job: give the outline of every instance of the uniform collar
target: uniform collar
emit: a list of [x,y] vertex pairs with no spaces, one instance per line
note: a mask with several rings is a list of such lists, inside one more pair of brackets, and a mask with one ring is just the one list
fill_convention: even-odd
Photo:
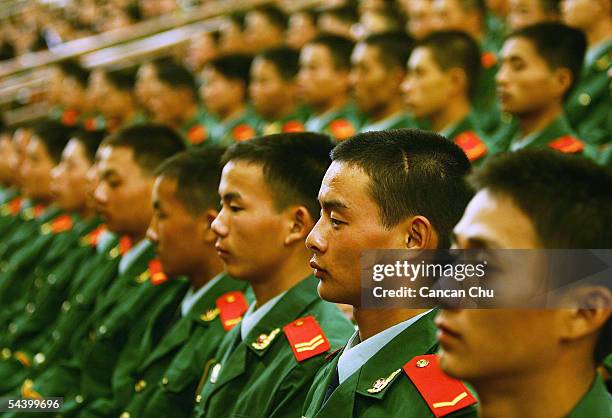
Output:
[[562,112],[555,120],[542,130],[532,133],[524,137],[520,138],[520,130],[518,130],[510,145],[510,151],[516,151],[524,148],[538,141],[542,140],[546,141],[555,139],[565,134],[571,133],[571,128],[564,114]]
[[186,316],[194,305],[218,282],[220,281],[223,276],[222,272],[210,280],[200,288],[194,292],[191,286],[182,300],[180,308],[181,312],[181,316]]
[[393,326],[373,336],[362,342],[359,341],[359,334],[357,330],[350,340],[349,340],[338,361],[338,369],[339,383],[341,384],[349,377],[358,370],[374,356],[378,352],[394,339],[394,338],[420,319],[431,312],[432,310],[425,312]]
[[241,323],[241,337],[244,341],[250,332],[259,322],[279,301],[286,293],[285,291],[266,302],[265,304],[258,308],[256,308],[256,303],[253,303],[245,314]]
[[574,408],[566,418],[579,418],[600,416],[597,414],[608,412],[612,410],[612,396],[607,392],[602,379],[598,373],[592,385],[586,394]]
[[118,270],[120,274],[124,274],[144,252],[152,246],[151,240],[143,239],[123,255],[119,263]]
[[585,56],[584,63],[585,68],[590,68],[599,57],[607,50],[612,47],[612,39],[607,39],[587,49]]

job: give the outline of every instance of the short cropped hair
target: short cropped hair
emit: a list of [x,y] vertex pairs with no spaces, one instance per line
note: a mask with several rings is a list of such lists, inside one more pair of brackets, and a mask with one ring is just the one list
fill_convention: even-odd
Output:
[[299,70],[299,52],[292,48],[284,46],[282,47],[278,47],[266,50],[258,54],[255,58],[260,58],[271,63],[276,69],[285,82],[294,80]]
[[379,216],[383,226],[390,228],[409,217],[420,215],[426,217],[434,227],[439,237],[439,248],[449,248],[451,231],[460,218],[472,195],[463,177],[470,171],[470,163],[462,150],[456,145],[436,133],[415,129],[397,129],[361,133],[339,144],[332,152],[332,160],[346,163],[362,169],[369,177],[369,194],[379,207]]
[[534,46],[538,53],[547,63],[551,69],[565,68],[569,69],[572,75],[572,83],[566,94],[567,95],[579,80],[587,44],[585,35],[581,31],[560,23],[547,22],[530,25],[512,32],[506,39],[519,38],[524,38],[530,41]]
[[277,7],[273,5],[263,5],[253,9],[251,12],[255,12],[260,13],[265,16],[265,17],[268,22],[282,30],[286,30],[288,19],[286,15],[282,10]]
[[81,65],[79,61],[75,59],[66,59],[57,63],[57,67],[64,76],[76,80],[84,89],[87,85],[90,72],[85,68]]
[[132,150],[136,164],[148,175],[153,176],[156,168],[165,160],[178,152],[183,151],[185,147],[184,141],[178,133],[165,125],[148,124],[126,127],[108,137],[102,142],[101,146],[120,147],[124,147]]
[[481,67],[481,52],[478,43],[469,35],[462,31],[451,30],[447,31],[433,32],[417,43],[417,47],[427,48],[437,64],[442,70],[447,71],[453,68],[460,68],[465,72],[467,79],[467,90],[469,97],[473,99],[476,95],[477,83]]
[[309,45],[320,45],[326,48],[331,56],[335,69],[340,70],[350,70],[351,66],[351,56],[354,45],[352,41],[342,36],[327,34],[323,34],[317,36],[306,44]]
[[318,192],[323,178],[331,162],[330,153],[333,147],[330,136],[322,134],[307,132],[297,132],[295,133],[283,133],[258,137],[247,141],[236,143],[229,147],[222,159],[223,164],[233,161],[242,161],[262,166],[264,178],[274,197],[277,210],[281,211],[292,205],[301,205],[307,208],[311,216],[315,220],[319,219],[320,211],[318,200]]
[[175,196],[193,217],[197,217],[208,209],[219,209],[218,187],[220,182],[222,170],[221,157],[226,149],[217,145],[199,149],[189,149],[173,156],[163,162],[155,171],[156,176],[176,181],[177,186]]
[[70,138],[71,129],[57,121],[48,119],[44,119],[32,123],[29,127],[34,135],[44,144],[48,154],[56,165],[60,162],[62,153]]
[[368,36],[360,42],[370,46],[376,47],[383,63],[387,68],[400,67],[404,69],[411,53],[414,47],[414,42],[411,37],[403,32],[388,32],[384,33],[374,34]]
[[94,164],[95,160],[95,156],[98,148],[106,136],[106,132],[101,130],[93,131],[77,130],[72,132],[70,139],[74,139],[81,143],[84,148],[86,156],[90,163]]
[[163,83],[173,87],[178,87],[189,88],[195,95],[196,87],[196,81],[194,75],[182,64],[170,59],[160,59],[152,61],[155,71],[156,78]]
[[252,62],[252,58],[250,55],[242,54],[228,54],[215,58],[206,64],[229,80],[238,81],[242,81],[246,89],[250,81],[250,67]]
[[135,85],[136,81],[137,68],[133,67],[128,68],[105,72],[104,75],[107,81],[112,85],[119,90],[126,91],[132,91]]

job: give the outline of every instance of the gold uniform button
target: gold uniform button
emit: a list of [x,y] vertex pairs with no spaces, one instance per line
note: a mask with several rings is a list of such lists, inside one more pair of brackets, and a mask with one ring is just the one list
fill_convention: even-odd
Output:
[[81,396],[80,394],[75,396],[75,401],[78,405],[79,404],[83,403],[84,399],[82,395]]
[[44,354],[41,351],[34,356],[34,363],[38,365],[39,365],[45,362],[46,358]]
[[201,397],[202,399],[201,395],[197,395],[195,399],[196,403],[200,403],[201,401]]
[[120,418],[130,418],[130,413],[125,411],[120,415]]
[[168,378],[164,376],[162,379],[162,382],[161,380],[162,385],[167,385],[169,382]]
[[27,313],[31,315],[35,310],[35,305],[33,303],[29,303],[26,305],[26,309]]
[[63,302],[61,307],[62,311],[66,312],[70,310],[71,309],[71,305],[69,301],[68,302],[67,300]]
[[83,295],[79,293],[75,297],[75,299],[78,304],[82,304],[84,300],[84,299]]
[[134,388],[135,392],[139,393],[140,392],[145,389],[146,385],[147,385],[146,381],[141,379],[135,384]]
[[2,359],[7,360],[12,356],[12,353],[10,349],[5,347],[5,348],[2,349],[1,352]]
[[429,365],[429,361],[424,359],[423,359],[416,361],[416,366],[420,368],[423,368]]
[[100,326],[98,330],[99,334],[104,335],[107,331],[107,330],[106,326],[102,325],[103,326]]
[[579,95],[578,99],[579,103],[583,106],[587,106],[591,103],[591,99],[590,95],[586,93],[583,93]]

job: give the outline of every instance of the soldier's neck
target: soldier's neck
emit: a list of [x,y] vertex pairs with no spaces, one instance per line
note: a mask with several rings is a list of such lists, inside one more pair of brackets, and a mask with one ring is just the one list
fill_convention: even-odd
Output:
[[259,307],[276,296],[292,288],[308,276],[313,274],[308,262],[310,255],[306,253],[303,257],[299,257],[294,254],[293,256],[288,256],[282,264],[277,266],[276,270],[267,272],[265,277],[249,280],[255,296],[257,306]]
[[223,122],[229,121],[237,117],[245,111],[246,106],[244,102],[239,102],[234,105],[225,109],[221,110],[218,115],[219,119]]
[[542,131],[561,115],[563,111],[561,103],[555,103],[548,107],[531,112],[519,115],[518,116],[520,131],[523,138],[534,133]]
[[392,100],[391,100],[379,109],[371,114],[371,118],[373,122],[377,122],[382,121],[390,117],[403,111],[404,109],[402,98],[398,96]]
[[606,40],[612,39],[612,22],[607,18],[602,18],[597,21],[593,22],[585,32],[587,39],[588,47],[590,48],[597,45]]
[[[552,371],[550,366],[531,373],[531,375],[502,376],[484,381],[472,382],[480,398],[480,416],[490,418],[537,418],[541,417],[560,418],[566,417],[587,393],[595,377],[595,367],[591,364],[578,371],[576,361],[570,367],[557,366]],[[538,365],[533,361],[533,369],[537,369]]]
[[202,264],[198,272],[188,275],[187,278],[193,290],[196,291],[222,272],[224,268],[223,262],[217,255],[215,251],[211,254],[207,254],[207,256],[202,255]]
[[319,116],[332,111],[337,110],[341,108],[347,104],[348,100],[348,95],[339,95],[337,96],[333,96],[329,101],[313,106],[315,115]]
[[436,132],[440,132],[452,125],[460,122],[467,117],[471,110],[470,104],[467,98],[462,98],[450,101],[441,111],[434,114],[429,118],[432,128]]
[[393,326],[410,319],[426,311],[425,309],[370,309],[354,308],[354,318],[358,325],[360,341],[363,341]]
[[187,106],[186,110],[180,114],[180,120],[178,120],[176,125],[177,127],[181,127],[181,126],[189,121],[194,118],[197,112],[197,104],[195,103],[191,103],[191,104]]
[[291,114],[295,111],[296,106],[293,100],[289,99],[284,103],[275,108],[276,111],[267,115],[264,115],[267,121],[278,121]]

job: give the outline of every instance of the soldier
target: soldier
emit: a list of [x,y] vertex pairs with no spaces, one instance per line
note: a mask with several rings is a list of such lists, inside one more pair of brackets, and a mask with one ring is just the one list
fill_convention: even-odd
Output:
[[313,113],[305,125],[307,131],[327,133],[338,141],[346,139],[356,133],[361,123],[361,118],[349,97],[351,58],[353,43],[347,39],[337,35],[320,35],[306,45],[300,53],[300,69],[298,73],[298,93],[302,101],[312,108]]
[[284,132],[300,132],[305,130],[304,124],[310,113],[303,107],[298,105],[296,98],[297,91],[296,80],[299,63],[299,52],[287,47],[281,47],[264,51],[256,56],[251,66],[251,80],[249,86],[249,95],[260,120],[256,127],[257,135],[266,135]]
[[244,40],[250,51],[259,52],[266,49],[282,46],[285,38],[285,32],[287,25],[287,17],[284,12],[274,5],[263,5],[255,8],[246,13],[245,20]]
[[154,121],[171,127],[177,130],[186,138],[187,142],[193,145],[200,144],[199,140],[193,138],[192,133],[198,125],[197,117],[199,112],[196,89],[196,82],[193,74],[182,65],[172,60],[158,60],[153,62],[153,71],[151,83],[151,97],[149,103]]
[[472,109],[472,101],[476,94],[476,88],[480,67],[480,53],[477,43],[466,33],[459,31],[434,32],[420,41],[412,53],[408,62],[408,74],[402,86],[407,106],[414,116],[423,120],[434,130],[454,142],[462,148],[472,163],[481,161],[490,152],[480,128],[478,121]]
[[581,153],[585,147],[584,143],[576,137],[563,112],[564,100],[577,82],[586,46],[585,37],[581,32],[558,23],[542,23],[515,31],[507,38],[501,52],[502,62],[497,78],[499,100],[502,110],[514,116],[514,122],[503,124],[493,140],[497,149],[514,151],[525,147],[536,148],[549,147],[567,153]]
[[500,116],[495,94],[495,75],[498,69],[497,56],[500,40],[487,36],[485,22],[486,9],[483,0],[434,0],[434,12],[433,25],[436,30],[461,30],[469,34],[479,43],[481,51],[481,69],[476,88],[477,94],[474,99],[473,104],[478,114],[481,127],[485,132],[493,132],[498,125]]
[[418,130],[401,129],[387,131],[362,133],[337,146],[332,153],[332,163],[323,180],[319,194],[321,216],[306,241],[313,254],[311,265],[319,281],[318,292],[324,300],[352,305],[358,329],[343,349],[329,356],[330,360],[318,373],[306,399],[303,415],[309,418],[351,416],[432,417],[455,412],[462,416],[475,416],[472,404],[476,402],[471,396],[447,409],[440,409],[430,403],[432,393],[439,388],[436,402],[445,402],[456,398],[455,390],[466,390],[459,381],[447,387],[442,379],[436,378],[434,365],[428,369],[430,381],[425,384],[411,379],[407,367],[422,356],[435,353],[437,349],[434,320],[437,311],[408,306],[401,308],[371,309],[361,306],[360,258],[362,251],[370,249],[406,249],[415,250],[448,248],[451,228],[459,218],[471,195],[463,180],[471,165],[459,147],[436,134]]
[[358,22],[358,12],[356,7],[352,4],[348,4],[343,6],[328,8],[321,10],[317,22],[318,29],[321,34],[331,34],[343,37],[349,39],[353,39],[353,26]]
[[[612,352],[611,294],[609,287],[591,285],[585,282],[572,297],[575,308],[510,310],[506,309],[444,309],[436,321],[440,330],[438,335],[442,347],[440,364],[449,374],[472,383],[480,396],[482,416],[510,418],[553,417],[581,418],[586,417],[609,417],[612,412],[612,401],[595,369],[603,358]],[[471,178],[477,192],[454,230],[456,247],[463,249],[560,249],[608,248],[612,246],[612,224],[608,221],[612,208],[612,173],[586,160],[545,150],[525,150],[497,157]],[[538,280],[542,274],[528,269],[525,273],[527,280]],[[571,275],[569,284],[579,284],[583,276]],[[507,267],[502,259],[496,267],[512,271],[516,266]]]
[[193,73],[197,73],[201,72],[205,64],[219,55],[219,45],[220,31],[200,31],[193,34],[190,39],[185,60],[185,64]]
[[15,157],[15,151],[12,139],[12,131],[4,126],[0,126],[0,204],[3,204],[12,199],[16,193],[14,188],[16,179],[15,174],[11,168],[10,163]]
[[567,0],[562,2],[563,19],[566,24],[584,32],[587,39],[587,49],[580,79],[568,98],[565,106],[567,115],[570,123],[585,141],[601,146],[612,141],[612,116],[610,111],[612,104],[606,73],[612,66],[612,24],[610,18],[612,7],[610,1],[601,0],[591,1]]
[[359,130],[362,132],[366,131],[416,127],[416,123],[412,117],[406,113],[401,94],[400,87],[406,73],[405,64],[412,49],[412,42],[409,37],[401,33],[388,33],[384,34],[371,35],[356,45],[351,56],[352,66],[350,78],[356,103],[359,109],[367,119]]
[[318,215],[316,191],[329,161],[330,140],[327,136],[310,133],[288,133],[261,137],[231,146],[223,158],[224,165],[219,191],[222,202],[222,209],[212,225],[218,237],[216,247],[228,274],[251,284],[256,300],[242,320],[223,340],[214,363],[209,365],[202,378],[204,386],[198,397],[195,416],[215,417],[235,415],[266,417],[292,417],[297,416],[316,371],[324,361],[324,353],[344,342],[354,328],[334,305],[321,300],[316,291],[317,284],[308,265],[309,254],[303,243]]
[[246,53],[248,49],[248,45],[244,39],[245,19],[244,13],[240,12],[233,12],[223,18],[219,27],[220,34],[219,41],[219,49],[222,54],[229,54]]
[[200,115],[200,123],[203,129],[200,133],[191,131],[188,136],[199,135],[198,140],[207,143],[227,145],[251,138],[256,135],[255,128],[258,122],[258,117],[247,102],[247,98],[250,79],[250,70],[252,59],[249,55],[233,54],[220,57],[209,62],[205,67],[202,73],[202,85],[199,92],[206,107],[206,112]]
[[433,24],[432,19],[433,15],[432,8],[432,0],[401,0],[401,6],[407,18],[407,31],[414,39],[420,39],[428,35],[433,29]]
[[50,103],[53,107],[50,113],[50,117],[59,121],[66,126],[73,127],[80,124],[82,113],[89,110],[86,91],[89,75],[89,71],[82,67],[78,60],[68,59],[59,62],[56,66],[52,67],[49,86],[49,97]]
[[538,23],[549,22],[556,22],[560,20],[560,0],[510,0],[507,18],[508,25],[511,30],[515,30]]

